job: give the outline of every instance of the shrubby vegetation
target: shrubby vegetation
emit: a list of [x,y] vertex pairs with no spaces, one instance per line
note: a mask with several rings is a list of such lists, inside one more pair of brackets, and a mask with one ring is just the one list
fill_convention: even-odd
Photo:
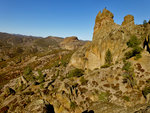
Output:
[[150,87],[145,87],[142,91],[143,96],[146,98],[146,97],[150,92]]
[[77,106],[77,104],[73,101],[71,101],[70,104],[70,108],[74,110]]
[[133,48],[131,50],[125,53],[125,59],[128,59],[132,57],[135,57],[135,61],[136,60],[142,57],[141,54],[142,50],[143,49],[139,46],[141,42],[134,34],[132,37],[131,35],[129,42],[128,40],[127,45],[129,48]]
[[107,64],[111,65],[112,61],[112,55],[110,50],[108,49],[106,53],[105,60],[105,64]]
[[73,77],[79,77],[83,75],[84,73],[82,72],[85,72],[81,69],[76,68],[72,70],[68,73],[67,77],[68,75],[68,78]]
[[131,62],[127,62],[129,61],[125,62],[122,68],[122,70],[129,71],[132,69],[131,66]]
[[99,95],[99,100],[104,102],[108,102],[109,100],[109,96],[111,95],[107,92],[101,92]]
[[112,55],[110,50],[109,49],[106,51],[105,59],[105,63],[102,67],[101,65],[101,68],[106,68],[111,66],[112,64]]
[[89,80],[87,80],[82,76],[80,79],[80,81],[82,85],[86,85],[88,81]]
[[132,35],[127,43],[127,46],[133,48],[137,46],[141,43],[138,38],[134,35]]
[[144,27],[146,27],[146,26],[148,22],[145,20],[143,22]]
[[44,73],[43,75],[41,70],[38,70],[38,74],[39,76],[35,79],[37,79],[39,83],[43,83],[45,81],[44,78]]
[[131,87],[135,87],[133,86],[137,83],[136,82],[134,78],[135,74],[134,71],[134,67],[133,69],[131,63],[127,61],[128,62],[124,62],[124,64],[122,68],[122,70],[124,70],[125,71],[123,75],[124,79],[123,78],[123,83],[128,83]]
[[34,81],[35,79],[33,75],[31,67],[30,68],[29,66],[25,68],[24,72],[24,76],[27,81]]
[[128,102],[130,101],[130,98],[127,96],[123,96],[123,99]]
[[71,57],[74,52],[74,51],[69,52],[69,53],[62,55],[60,59],[60,57],[59,53],[65,50],[53,50],[52,53],[48,53],[51,54],[55,54],[56,56],[50,60],[51,61],[47,63],[43,68],[44,69],[49,69],[49,68],[62,66],[66,67],[69,62]]

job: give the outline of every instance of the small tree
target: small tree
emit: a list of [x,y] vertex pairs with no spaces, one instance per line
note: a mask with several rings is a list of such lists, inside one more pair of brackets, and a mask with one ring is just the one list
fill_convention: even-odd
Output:
[[134,35],[132,35],[127,43],[126,43],[128,47],[132,48],[133,49],[125,53],[125,58],[128,59],[135,56],[135,60],[137,60],[143,56],[141,56],[142,48],[140,46],[141,41]]
[[105,60],[105,64],[111,65],[112,61],[112,55],[110,50],[108,49],[106,53]]
[[146,25],[147,23],[147,21],[145,19],[143,22],[143,25]]
[[122,68],[122,70],[124,70],[125,71],[123,75],[124,79],[123,78],[123,83],[128,83],[133,89],[133,87],[136,83],[135,78],[134,80],[135,73],[134,72],[134,68],[133,68],[131,63],[129,62],[124,62],[124,64]]
[[132,48],[137,46],[141,43],[139,39],[134,35],[133,35],[129,38],[131,39],[127,42],[127,46]]

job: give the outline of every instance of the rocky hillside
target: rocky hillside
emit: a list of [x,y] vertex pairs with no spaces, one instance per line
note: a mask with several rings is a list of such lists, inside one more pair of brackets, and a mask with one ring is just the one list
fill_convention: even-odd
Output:
[[[67,56],[70,57],[70,56],[78,47],[82,46],[85,42],[86,41],[81,41],[77,39],[77,42],[70,45],[71,50],[65,46],[70,43],[70,41],[65,43],[62,45],[63,42],[67,39],[71,39],[71,37],[64,39],[65,38],[55,37],[49,36],[45,38],[39,37],[29,36],[19,35],[4,33],[0,33],[0,75],[1,79],[0,80],[0,87],[2,87],[2,85],[6,83],[13,78],[20,76],[23,72],[25,68],[29,65],[31,67],[36,70],[42,68],[51,67],[51,65],[54,65],[54,61],[57,59],[67,59]],[[66,58],[62,58],[64,55]],[[64,62],[68,62],[70,61],[66,61]],[[50,60],[51,58],[51,62]]]
[[[117,25],[113,20],[114,15],[108,10],[104,9],[102,13],[100,11],[96,17],[92,43],[80,41],[75,37],[68,37],[65,39],[48,37],[44,39],[41,38],[33,39],[36,45],[39,40],[38,47],[39,47],[38,52],[30,55],[19,62],[15,62],[12,58],[0,61],[7,64],[7,65],[1,68],[0,76],[2,77],[0,83],[3,83],[0,93],[0,112],[4,113],[8,112],[9,113],[59,113],[150,113],[150,48],[150,23],[143,25],[134,25],[134,17],[130,15],[125,16],[122,25]],[[39,46],[45,39],[47,44],[51,38],[56,44],[49,44],[48,48]]]

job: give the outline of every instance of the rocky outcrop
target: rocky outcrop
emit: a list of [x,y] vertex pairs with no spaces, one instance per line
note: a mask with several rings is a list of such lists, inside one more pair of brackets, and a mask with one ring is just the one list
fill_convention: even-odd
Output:
[[115,23],[114,22],[113,17],[114,17],[112,13],[106,9],[104,9],[102,13],[100,11],[96,17],[95,22],[93,37],[92,41],[90,44],[86,45],[76,52],[72,57],[71,62],[70,60],[70,65],[78,68],[87,69],[85,68],[92,70],[96,68],[100,68],[101,66],[105,64],[105,60],[106,52],[109,49],[112,54],[113,58],[112,60],[113,62],[114,63],[119,60],[123,58],[124,52],[123,50],[127,49],[127,47],[126,42],[129,40],[130,36],[134,34],[135,35],[139,38],[145,34],[145,31],[143,26],[137,25],[134,24],[134,17],[131,15],[129,15],[125,16],[124,20],[121,26]]
[[124,17],[124,22],[123,20],[122,25],[126,25],[130,23],[134,24],[134,16],[130,15],[128,15]]
[[85,42],[81,41],[80,42],[76,36],[72,36],[70,37],[66,37],[60,44],[61,48],[69,50],[73,50],[77,49],[77,48],[82,46]]
[[98,29],[103,27],[104,26],[109,24],[109,25],[114,23],[113,18],[114,17],[112,13],[109,11],[105,9],[104,9],[102,13],[100,11],[96,17],[94,29],[94,32],[98,30]]
[[79,41],[77,37],[73,36],[69,37],[67,37],[60,43],[62,44],[66,44],[72,42]]

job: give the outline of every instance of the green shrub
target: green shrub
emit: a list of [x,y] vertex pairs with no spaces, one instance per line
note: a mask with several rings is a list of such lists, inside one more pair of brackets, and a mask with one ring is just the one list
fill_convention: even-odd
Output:
[[123,68],[122,66],[122,70],[126,70],[125,71],[123,75],[124,79],[123,78],[123,83],[128,83],[132,88],[136,83],[136,82],[134,78],[135,74],[134,72],[134,68],[131,67],[131,63],[129,62],[125,62]]
[[44,84],[42,84],[44,83],[40,84],[40,88],[43,89],[44,89]]
[[105,64],[100,67],[102,68],[107,68],[111,66],[110,64]]
[[44,75],[43,75],[41,70],[38,70],[38,74],[40,75],[36,78],[39,82],[39,83],[43,83],[45,80],[44,79]]
[[133,57],[133,52],[131,51],[127,51],[129,52],[126,52],[124,56],[125,56],[125,59],[129,59],[129,58]]
[[89,80],[87,80],[82,76],[80,79],[80,81],[82,85],[86,85],[88,81]]
[[127,42],[127,46],[132,48],[137,46],[141,43],[139,39],[134,35],[133,35],[129,38],[131,39]]
[[31,67],[26,67],[25,71],[24,72],[24,78],[28,81],[35,81],[35,77],[33,75]]
[[104,102],[108,102],[109,100],[109,96],[111,95],[107,92],[101,92],[99,95],[99,100]]
[[131,67],[131,63],[127,61],[128,62],[125,62],[122,68],[122,70],[124,70],[129,71]]
[[146,26],[148,22],[145,20],[143,22],[144,27],[146,27]]
[[106,64],[110,65],[112,62],[112,55],[110,50],[108,49],[106,53],[105,60],[105,64]]
[[133,49],[125,53],[125,58],[128,59],[135,56],[135,60],[136,60],[142,57],[141,55],[142,49],[139,45],[140,45],[141,41],[134,35],[133,35],[129,38],[131,39],[127,42],[127,46]]
[[71,77],[79,77],[83,75],[83,70],[81,69],[76,69],[78,68],[71,70],[68,74],[69,79]]
[[26,67],[25,72],[24,70],[24,75],[29,75],[33,72],[32,71],[31,67]]
[[132,49],[132,50],[125,53],[125,58],[128,59],[135,56],[136,58],[137,59],[142,57],[141,54],[142,48],[138,46],[137,46]]
[[130,98],[127,96],[123,96],[123,99],[128,102],[130,101]]
[[102,68],[106,68],[111,66],[112,64],[112,55],[110,50],[109,49],[106,51],[105,58],[105,64],[100,67]]
[[134,75],[135,75],[134,72],[126,72],[128,73],[124,73],[123,78],[124,76],[123,83],[127,83],[133,88],[136,84],[136,80],[135,82]]
[[150,92],[150,87],[145,87],[142,91],[143,96],[146,98],[146,97]]
[[77,106],[76,103],[71,101],[70,104],[70,108],[74,110]]
[[137,46],[135,47],[134,47],[132,51],[133,51],[133,55],[135,56],[136,54],[140,54],[142,50],[142,48],[138,46]]
[[137,60],[142,57],[141,54],[136,54],[135,58],[133,59]]

